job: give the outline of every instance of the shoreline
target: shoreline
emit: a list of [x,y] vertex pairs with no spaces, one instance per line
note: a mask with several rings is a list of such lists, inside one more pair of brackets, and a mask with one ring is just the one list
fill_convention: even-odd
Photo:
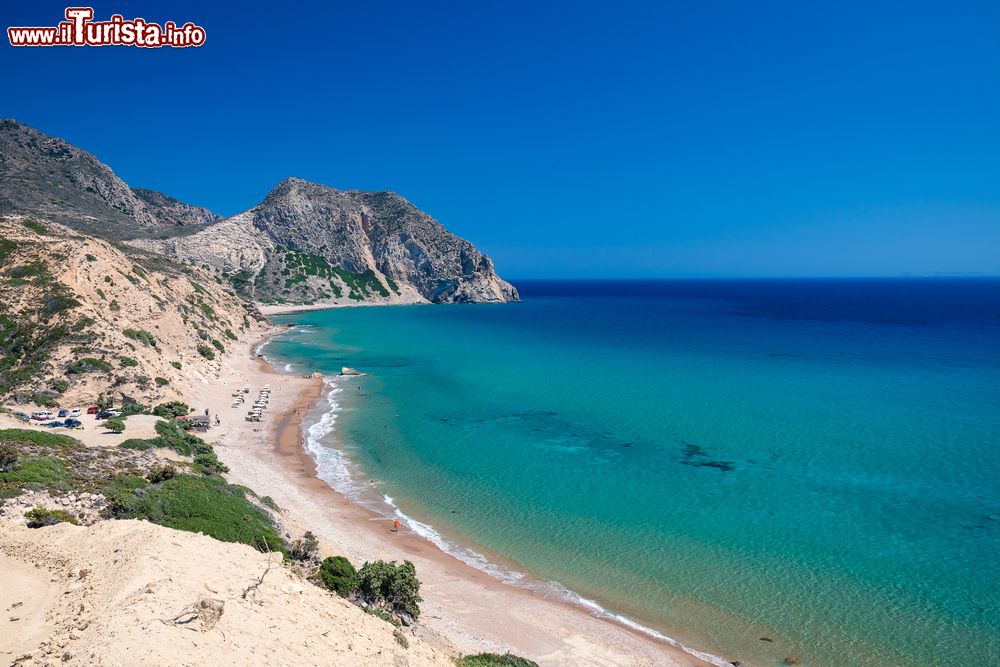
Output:
[[[540,590],[508,583],[463,561],[403,524],[398,534],[389,531],[391,517],[342,494],[318,476],[317,462],[306,446],[307,417],[321,415],[325,406],[319,405],[333,388],[318,374],[306,377],[282,373],[255,353],[286,327],[276,327],[250,346],[250,355],[233,354],[227,364],[237,382],[248,383],[255,389],[270,383],[275,414],[265,424],[242,423],[233,428],[228,418],[217,450],[231,470],[229,477],[273,498],[283,509],[281,517],[290,536],[310,529],[319,537],[324,553],[345,555],[357,564],[377,558],[414,561],[423,585],[421,592],[425,598],[419,633],[429,640],[463,653],[486,651],[519,653],[546,665],[664,665],[700,667],[731,664],[726,660],[673,644],[605,611],[588,610],[584,597],[578,602],[550,597]],[[214,412],[223,416],[230,412],[215,399]],[[219,388],[208,385],[207,396]]]
[[359,308],[416,305],[432,305],[426,301],[399,301],[395,302],[376,303],[368,302],[340,303],[292,304],[266,304],[255,302],[253,303],[262,314],[269,317],[273,315],[292,314],[313,311],[346,308]]

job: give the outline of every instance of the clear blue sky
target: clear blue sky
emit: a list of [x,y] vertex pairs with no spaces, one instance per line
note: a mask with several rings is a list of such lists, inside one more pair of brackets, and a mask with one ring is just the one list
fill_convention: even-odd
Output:
[[[898,275],[964,272],[1000,275],[1000,2],[683,2],[290,2],[286,3],[94,2],[99,20],[115,12],[152,21],[193,21],[207,29],[207,44],[199,49],[75,48],[22,49],[0,46],[0,116],[16,118],[93,152],[132,185],[153,188],[229,216],[253,205],[289,174],[341,188],[396,190],[492,256],[502,274],[511,277]],[[45,1],[4,3],[4,25],[56,25],[66,4]]]

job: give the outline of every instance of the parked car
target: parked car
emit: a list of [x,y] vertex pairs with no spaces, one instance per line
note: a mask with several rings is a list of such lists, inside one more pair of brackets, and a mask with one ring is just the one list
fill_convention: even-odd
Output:
[[72,409],[69,413],[69,417],[75,418],[81,416],[82,412],[82,410],[78,408],[79,409]]
[[55,421],[51,421],[48,423],[44,425],[51,428],[63,427],[65,422],[57,420]]
[[87,413],[88,415],[92,414],[96,414],[99,412],[99,408],[96,406],[89,406],[87,409]]
[[76,419],[65,419],[65,427],[70,428],[82,427],[82,422]]
[[121,411],[112,409],[108,409],[100,412],[96,414],[96,419],[100,420],[104,419],[108,419],[114,417],[118,417],[122,415]]
[[54,419],[54,414],[48,411],[36,411],[31,414],[31,419],[39,421],[48,421]]
[[70,412],[66,409],[60,409],[58,412],[57,416],[60,418],[64,418],[68,416]]
[[18,419],[26,422],[30,421],[30,419],[29,415],[23,412],[15,412],[14,417]]

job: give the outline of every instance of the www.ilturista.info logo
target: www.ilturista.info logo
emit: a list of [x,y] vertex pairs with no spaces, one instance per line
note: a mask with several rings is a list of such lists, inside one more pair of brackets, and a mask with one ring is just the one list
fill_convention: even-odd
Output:
[[66,21],[60,21],[56,27],[9,27],[7,31],[11,46],[19,47],[66,46],[136,46],[146,48],[171,47],[199,47],[204,44],[206,37],[205,29],[189,22],[181,26],[170,20],[163,25],[148,22],[142,18],[127,20],[118,14],[112,15],[108,21],[93,21],[94,11],[92,7],[70,7],[65,10]]

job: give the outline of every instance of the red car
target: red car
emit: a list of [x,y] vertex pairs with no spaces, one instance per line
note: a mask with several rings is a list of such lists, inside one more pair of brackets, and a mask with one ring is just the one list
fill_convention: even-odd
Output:
[[96,414],[100,411],[99,410],[98,406],[89,406],[87,409],[87,414]]

